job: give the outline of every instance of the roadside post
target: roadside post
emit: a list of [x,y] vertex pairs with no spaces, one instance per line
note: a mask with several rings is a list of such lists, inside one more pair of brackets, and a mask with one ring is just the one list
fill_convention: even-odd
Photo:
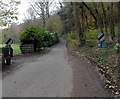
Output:
[[7,39],[5,44],[8,45],[9,45],[13,44],[13,40],[10,38]]
[[103,33],[99,33],[98,36],[98,48],[107,48],[108,46],[108,44],[105,40],[105,35]]
[[13,50],[11,46],[13,42],[13,41],[10,37],[8,40],[7,38],[5,45],[6,43],[6,46],[2,48],[3,58],[3,64],[7,63],[5,64],[9,65],[11,64],[11,57],[13,57]]
[[[104,51],[105,49],[105,51],[102,56],[101,54],[100,57],[103,57],[103,55],[106,56],[107,54],[108,43],[105,41],[105,35],[103,33],[99,33],[98,36],[98,43],[97,44],[99,49],[100,47],[100,53],[102,54],[102,50]],[[102,48],[103,49],[101,49],[101,48]]]

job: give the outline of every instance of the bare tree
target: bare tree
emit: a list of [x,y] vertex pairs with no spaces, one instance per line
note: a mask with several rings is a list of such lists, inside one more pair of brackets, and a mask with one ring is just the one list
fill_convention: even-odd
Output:
[[45,28],[46,24],[46,19],[50,16],[49,11],[49,7],[51,3],[45,0],[40,0],[42,1],[38,2],[31,3],[31,5],[34,10],[39,17],[42,18],[43,24],[43,28]]
[[0,25],[3,26],[9,25],[13,22],[11,21],[16,19],[17,21],[17,15],[16,17],[17,13],[17,5],[21,3],[19,2],[18,2],[11,0],[0,0]]
[[27,11],[25,15],[24,13],[25,19],[26,20],[34,20],[36,18],[36,14],[32,7],[30,7]]

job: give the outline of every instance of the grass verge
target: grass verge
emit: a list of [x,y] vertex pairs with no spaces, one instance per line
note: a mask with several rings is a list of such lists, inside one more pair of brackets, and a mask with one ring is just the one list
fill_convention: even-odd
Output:
[[[16,54],[20,54],[21,53],[20,49],[20,45],[18,44],[12,44],[13,51],[14,55]],[[0,44],[0,48],[4,47],[6,45],[4,44]]]

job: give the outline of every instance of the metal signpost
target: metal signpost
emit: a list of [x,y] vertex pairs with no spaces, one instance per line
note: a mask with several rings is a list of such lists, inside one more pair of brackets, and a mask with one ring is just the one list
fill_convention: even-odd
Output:
[[107,42],[105,42],[105,35],[103,33],[99,33],[98,36],[98,42],[99,40],[98,44],[98,48],[107,48],[108,46]]
[[11,38],[7,39],[5,45],[6,43],[6,46],[2,48],[3,56],[2,60],[3,58],[3,62],[2,62],[4,66],[5,62],[8,66],[9,65],[11,64],[11,57],[13,57],[13,50],[11,46],[11,45],[13,42],[13,41]]
[[104,42],[105,37],[103,33],[99,33],[98,36],[98,40],[102,42],[103,40]]
[[11,45],[13,42],[14,41],[10,38],[8,39],[7,39],[5,44],[7,45]]
[[[100,50],[101,55],[100,53],[101,57],[103,57],[102,54],[102,53],[105,55],[107,54],[107,50],[108,44],[105,40],[105,35],[103,33],[99,33],[98,36],[98,48],[103,48],[101,49]],[[105,52],[103,53],[102,50],[103,49],[105,49]]]

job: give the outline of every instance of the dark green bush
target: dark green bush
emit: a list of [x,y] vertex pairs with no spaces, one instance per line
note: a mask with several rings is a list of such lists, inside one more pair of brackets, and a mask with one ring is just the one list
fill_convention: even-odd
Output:
[[51,46],[59,41],[59,39],[57,33],[52,33],[44,30],[37,27],[29,27],[25,29],[22,33],[20,37],[20,40],[21,44],[34,44],[35,51],[37,48],[39,49],[43,47],[47,47]]
[[53,40],[53,44],[58,43],[59,39],[58,34],[56,33],[51,33]]
[[52,33],[47,31],[44,33],[43,44],[44,42],[44,47],[49,47],[53,45],[59,41],[59,39],[57,33]]
[[52,37],[50,33],[51,32],[46,31],[44,34],[43,43],[44,44],[43,47],[47,47],[52,46],[52,41],[53,43],[52,38]]
[[20,40],[21,44],[34,44],[34,45],[35,51],[37,47],[42,47],[42,41],[44,37],[43,36],[43,35],[45,31],[44,30],[37,27],[29,27],[25,29],[22,33],[20,37]]

